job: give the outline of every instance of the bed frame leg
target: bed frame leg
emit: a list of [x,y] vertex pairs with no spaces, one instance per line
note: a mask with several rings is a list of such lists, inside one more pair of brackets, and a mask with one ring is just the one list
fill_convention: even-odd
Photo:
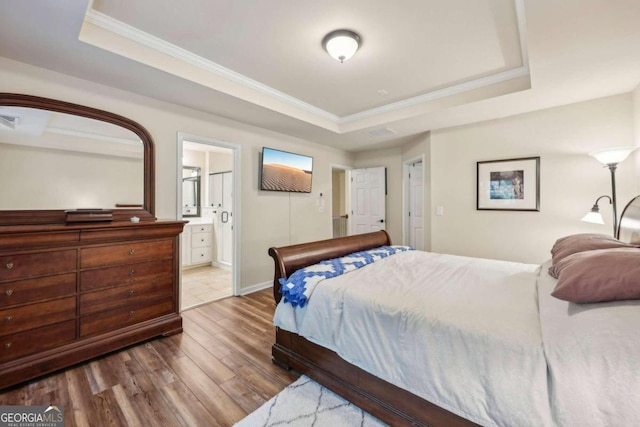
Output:
[[282,368],[288,371],[292,369],[291,365],[290,365],[288,357],[279,346],[277,343],[272,346],[272,362]]

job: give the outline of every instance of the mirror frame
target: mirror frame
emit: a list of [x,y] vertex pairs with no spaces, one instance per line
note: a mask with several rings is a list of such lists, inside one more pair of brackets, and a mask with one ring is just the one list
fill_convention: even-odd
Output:
[[[125,208],[119,208],[99,207],[113,210],[113,221],[129,221],[132,216],[137,216],[142,221],[155,221],[154,213],[155,207],[155,169],[153,140],[148,131],[141,125],[125,117],[112,113],[94,108],[58,100],[30,95],[9,93],[0,93],[0,106],[8,106],[34,108],[69,114],[88,118],[110,123],[128,129],[137,135],[142,142],[144,151],[143,162],[144,171],[143,182],[144,189],[142,206],[133,206]],[[13,225],[54,224],[65,223],[65,210],[0,210],[0,226]]]
[[[182,216],[184,218],[190,218],[201,217],[201,201],[202,181],[201,168],[197,166],[183,166],[183,174],[185,170],[193,170],[197,171],[197,176],[195,177],[182,178],[183,188],[185,180],[195,178],[194,183],[196,188],[195,197],[195,202],[196,214],[185,214],[184,211],[185,206],[182,207],[183,211]],[[183,203],[184,201],[184,189],[183,191]]]

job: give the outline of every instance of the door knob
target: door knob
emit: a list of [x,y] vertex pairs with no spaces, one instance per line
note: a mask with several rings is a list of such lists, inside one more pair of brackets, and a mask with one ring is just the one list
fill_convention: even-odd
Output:
[[381,223],[384,223],[384,219],[381,219],[377,222]]

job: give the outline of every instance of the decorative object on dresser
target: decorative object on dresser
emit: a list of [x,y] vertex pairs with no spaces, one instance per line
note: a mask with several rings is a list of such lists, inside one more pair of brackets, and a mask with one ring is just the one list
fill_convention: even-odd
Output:
[[588,153],[610,170],[612,191],[611,196],[605,195],[598,197],[590,211],[582,218],[582,221],[600,224],[605,224],[600,212],[598,204],[603,197],[608,199],[612,208],[613,236],[618,237],[617,197],[616,192],[615,174],[618,164],[625,160],[631,152],[635,151],[638,147],[630,146],[625,147],[618,147],[595,151]]
[[[142,204],[113,203],[100,199],[97,203],[105,203],[105,208],[91,209],[81,206],[63,208],[54,202],[50,210],[38,205],[38,194],[26,194],[21,198],[4,202],[0,214],[0,388],[4,388],[154,337],[182,332],[182,320],[179,314],[178,276],[179,272],[178,241],[184,221],[157,221],[154,216],[154,175],[153,142],[147,131],[137,123],[116,114],[65,102],[25,95],[0,94],[0,106],[24,117],[13,131],[21,132],[20,124],[44,117],[43,123],[57,122],[57,133],[51,130],[44,140],[37,141],[27,137],[27,131],[21,137],[35,157],[51,155],[49,150],[68,159],[81,159],[83,143],[89,147],[89,157],[107,162],[114,157],[126,158],[133,166],[132,176],[139,176],[140,180],[125,186],[136,186],[131,193],[118,182],[101,182],[96,196],[113,194],[121,200],[130,200],[130,194],[138,194]],[[0,131],[0,155],[16,148],[13,136]],[[85,142],[101,130],[110,133],[102,139],[108,142],[96,154],[94,142]],[[78,129],[59,131],[62,125],[76,125]],[[80,174],[72,180],[90,181],[91,177]],[[15,192],[28,193],[30,187],[26,184]],[[65,138],[69,133],[77,139],[71,144]],[[60,141],[50,135],[62,135]],[[25,167],[37,169],[36,163]],[[110,148],[117,154],[109,155]]]
[[535,211],[540,211],[540,172],[540,157],[486,161],[477,162],[477,186],[476,190],[477,210]]
[[65,219],[67,223],[80,222],[90,222],[113,221],[113,211],[109,209],[73,209],[71,210],[66,210],[65,213],[66,214]]

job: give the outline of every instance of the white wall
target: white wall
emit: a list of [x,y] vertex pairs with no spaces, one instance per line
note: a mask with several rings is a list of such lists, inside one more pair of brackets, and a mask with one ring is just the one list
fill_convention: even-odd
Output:
[[[634,141],[631,145],[635,145],[640,147],[640,84],[637,85],[635,89],[632,93],[633,109],[634,133]],[[632,154],[631,162],[635,161],[635,169],[639,172],[639,176],[636,182],[636,193],[640,193],[640,148]]]
[[92,208],[115,208],[116,203],[125,204],[141,204],[143,200],[143,167],[140,159],[134,158],[106,156],[99,154],[57,150],[0,143],[0,209],[9,210]]
[[209,174],[213,173],[226,172],[233,170],[233,157],[231,153],[209,152],[209,168],[208,172]]
[[[156,186],[156,216],[160,219],[176,219],[177,136],[178,132],[234,143],[241,147],[241,203],[242,207],[241,246],[241,288],[246,288],[273,280],[273,263],[266,253],[270,246],[278,246],[332,237],[330,208],[320,213],[315,202],[319,192],[331,194],[331,164],[352,165],[352,157],[341,150],[328,148],[314,143],[243,124],[202,112],[64,75],[0,57],[0,91],[36,95],[85,105],[117,113],[140,123],[150,132],[155,144]],[[262,192],[258,190],[258,162],[262,145],[299,153],[314,156],[313,194],[297,194]]]
[[[601,226],[580,221],[598,196],[612,192],[609,171],[586,153],[594,150],[616,146],[631,145],[634,137],[631,94],[626,94],[460,127],[431,132],[432,206],[444,206],[445,216],[432,216],[432,251],[534,263],[540,263],[549,258],[549,250],[556,239],[565,235],[582,232],[612,233],[610,207],[603,202],[600,207],[607,225]],[[540,212],[477,211],[476,206],[476,161],[541,156],[541,189]],[[619,165],[616,177],[617,183],[619,212],[638,189],[638,170],[630,160]]]

